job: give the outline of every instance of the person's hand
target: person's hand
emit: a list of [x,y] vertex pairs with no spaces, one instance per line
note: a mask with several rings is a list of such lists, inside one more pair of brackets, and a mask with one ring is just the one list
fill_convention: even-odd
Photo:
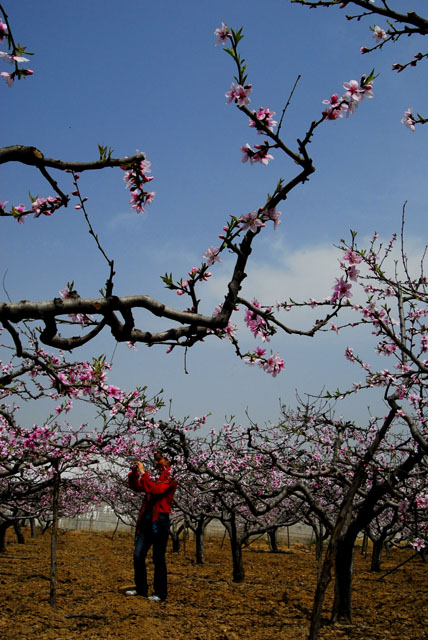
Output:
[[139,469],[140,473],[144,474],[145,472],[145,470],[143,464],[139,461],[137,461],[136,464],[137,468]]
[[131,471],[134,471],[139,470],[143,475],[145,472],[145,470],[143,465],[140,461],[136,461],[131,464]]

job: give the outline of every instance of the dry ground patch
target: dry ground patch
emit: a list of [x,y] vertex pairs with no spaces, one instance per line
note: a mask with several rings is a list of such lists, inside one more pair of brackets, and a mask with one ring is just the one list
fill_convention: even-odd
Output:
[[[9,640],[141,640],[304,640],[309,626],[309,617],[315,585],[315,566],[313,550],[301,545],[282,548],[281,553],[271,554],[263,542],[257,542],[244,551],[246,581],[239,585],[232,583],[228,542],[213,538],[206,543],[206,563],[200,567],[194,564],[194,544],[190,540],[178,555],[168,551],[169,583],[170,593],[168,601],[159,605],[142,598],[125,597],[124,591],[132,586],[132,539],[131,535],[72,531],[60,534],[58,548],[58,606],[53,610],[49,605],[49,534],[31,539],[27,531],[25,545],[18,545],[9,532],[7,553],[0,555],[0,639]],[[369,571],[370,561],[357,550],[354,589],[354,627],[324,625],[321,640],[344,639],[369,640],[428,640],[428,564],[423,564],[419,558],[407,563],[382,581]],[[393,552],[384,562],[384,570],[392,569],[413,553],[407,550]],[[331,603],[331,587],[326,606],[326,623]]]

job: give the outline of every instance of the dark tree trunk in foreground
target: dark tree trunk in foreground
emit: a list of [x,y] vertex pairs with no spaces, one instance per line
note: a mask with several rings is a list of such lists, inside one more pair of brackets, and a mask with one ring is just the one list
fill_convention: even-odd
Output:
[[277,540],[277,530],[275,527],[275,529],[268,531],[268,541],[271,552],[275,553],[279,553],[279,550]]
[[180,552],[180,535],[184,528],[184,525],[180,525],[178,529],[172,530],[171,528],[170,532],[170,536],[172,540],[172,550],[175,554]]
[[245,572],[243,564],[242,551],[242,541],[239,539],[235,516],[233,513],[229,525],[229,530],[233,567],[233,582],[240,583],[244,581],[245,577]]
[[12,521],[5,521],[0,524],[0,552],[3,553],[7,551],[6,544],[6,533],[8,528],[13,524]]
[[371,571],[378,572],[381,570],[381,565],[382,553],[384,545],[384,538],[380,538],[373,542],[372,556],[371,561]]
[[352,593],[353,567],[354,547],[357,535],[348,531],[338,542],[335,559],[335,592],[332,613],[332,623],[352,624]]
[[25,540],[20,523],[21,522],[15,521],[13,524],[14,529],[17,539],[18,544],[25,544]]
[[204,516],[198,520],[198,521],[195,533],[196,557],[196,564],[204,564],[205,560],[205,530],[206,526]]
[[[352,589],[352,574],[353,548],[358,532],[364,529],[373,517],[372,512],[374,505],[382,496],[385,488],[373,487],[363,509],[365,513],[361,518],[361,510],[358,524],[354,521],[352,533],[350,529],[353,503],[355,496],[365,478],[366,466],[373,458],[376,451],[386,434],[395,417],[398,408],[394,401],[390,399],[391,409],[371,444],[355,468],[353,479],[341,504],[335,525],[332,530],[317,584],[311,618],[311,622],[308,640],[318,640],[321,626],[321,616],[326,590],[331,580],[331,573],[334,563],[336,570],[339,566],[335,556],[338,550],[345,565],[339,572],[339,579],[345,590],[342,598],[340,593],[333,610],[333,617],[337,616],[342,617],[352,604],[352,600],[346,590],[348,584]],[[410,464],[410,470],[418,461],[416,455]],[[408,461],[402,465],[403,472]],[[339,587],[338,585],[335,590],[335,594]]]
[[30,527],[30,532],[31,538],[35,538],[36,537],[36,533],[35,518],[31,518],[29,521]]
[[50,590],[49,603],[51,607],[56,608],[57,567],[57,542],[58,524],[59,504],[60,482],[60,475],[59,471],[58,460],[53,461],[54,479],[53,483],[52,514],[53,517],[51,535],[51,548],[50,571]]

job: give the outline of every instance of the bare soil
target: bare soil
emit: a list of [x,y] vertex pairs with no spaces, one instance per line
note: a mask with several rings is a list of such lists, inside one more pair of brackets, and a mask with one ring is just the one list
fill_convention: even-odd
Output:
[[[125,597],[125,590],[133,587],[132,554],[132,535],[83,532],[64,532],[59,535],[57,606],[54,610],[49,604],[49,573],[50,537],[48,533],[31,539],[27,530],[25,545],[17,545],[12,532],[8,533],[8,550],[0,556],[0,639],[9,640],[142,640],[305,640],[309,627],[309,618],[315,586],[316,570],[313,549],[303,545],[284,546],[278,554],[271,553],[263,541],[256,542],[243,552],[247,580],[242,584],[234,584],[231,579],[231,561],[228,542],[213,538],[206,543],[206,564],[195,565],[193,542],[189,540],[178,555],[168,549],[169,600],[159,605],[139,597]],[[395,551],[385,558],[381,575],[370,572],[370,559],[356,550],[354,589],[354,626],[328,625],[332,586],[326,604],[321,640],[344,639],[371,640],[428,640],[428,564],[415,557],[381,581],[379,577],[411,556],[412,550]]]

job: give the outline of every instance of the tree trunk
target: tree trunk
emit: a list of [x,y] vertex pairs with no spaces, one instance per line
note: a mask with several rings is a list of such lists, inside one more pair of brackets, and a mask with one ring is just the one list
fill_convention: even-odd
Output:
[[30,532],[31,538],[35,538],[36,536],[35,518],[30,518],[29,522],[30,526]]
[[13,524],[14,529],[17,539],[18,544],[25,544],[25,540],[21,527],[20,523],[16,520]]
[[180,551],[180,539],[179,534],[175,533],[177,532],[172,533],[171,531],[170,536],[171,534],[172,544],[172,552],[175,553],[179,553]]
[[384,545],[384,540],[381,538],[373,542],[372,556],[371,561],[371,571],[378,572],[381,570],[381,563],[382,553]]
[[3,553],[7,551],[6,542],[6,532],[8,528],[12,525],[12,521],[5,521],[1,523],[0,524],[0,553]]
[[232,556],[233,568],[233,574],[232,581],[238,583],[242,583],[245,578],[245,572],[243,564],[242,551],[242,543],[239,539],[236,523],[236,520],[233,514],[230,523],[230,539]]
[[322,568],[323,548],[324,547],[323,528],[320,523],[320,527],[315,529],[316,543],[316,549],[317,571],[317,578],[321,575]]
[[352,590],[353,568],[354,548],[356,536],[348,531],[338,542],[335,560],[335,591],[332,615],[332,622],[337,623],[352,624]]
[[275,553],[279,553],[279,550],[277,540],[277,530],[276,528],[268,531],[268,541],[271,552]]
[[[351,484],[342,502],[336,522],[330,537],[320,575],[318,579],[311,616],[311,622],[308,640],[318,640],[320,635],[322,609],[326,591],[331,579],[331,571],[339,544],[349,530],[353,501],[358,490],[364,480],[366,464],[371,460],[393,421],[397,411],[397,407],[394,403],[370,446],[356,466]],[[358,530],[363,530],[367,522],[358,528],[353,538],[352,551]],[[352,585],[352,562],[351,564],[351,587]]]
[[204,518],[199,519],[195,533],[196,555],[196,564],[204,564],[205,560],[205,527]]
[[56,608],[57,567],[57,563],[56,559],[57,553],[57,542],[58,522],[59,504],[60,482],[60,475],[59,471],[58,460],[53,461],[54,476],[52,498],[52,518],[53,516],[51,535],[51,548],[50,571],[50,590],[49,603],[52,608]]
[[367,531],[364,531],[363,539],[361,549],[361,554],[365,557],[367,553],[368,545],[368,536]]
[[184,525],[180,525],[179,529],[174,530],[170,529],[170,534],[172,541],[172,552],[175,553],[179,553],[180,551],[180,535],[184,528]]

